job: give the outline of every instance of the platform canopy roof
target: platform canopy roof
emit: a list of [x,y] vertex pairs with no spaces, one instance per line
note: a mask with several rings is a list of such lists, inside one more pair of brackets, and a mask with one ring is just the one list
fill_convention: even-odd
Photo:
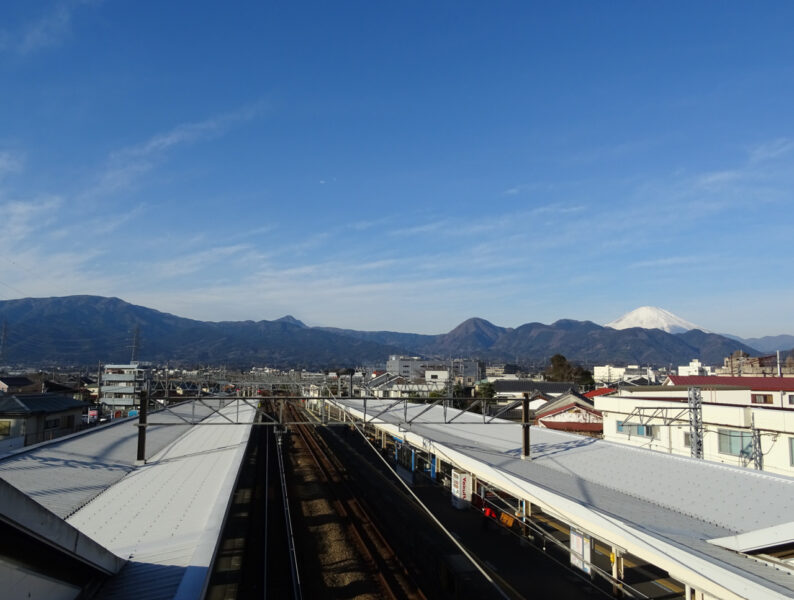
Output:
[[[751,532],[754,548],[774,545],[791,532],[791,500],[794,496],[794,478],[685,457],[676,456],[539,427],[531,427],[531,460],[521,459],[521,424],[495,419],[486,424],[481,415],[446,408],[446,422],[443,407],[418,404],[397,405],[394,401],[367,399],[368,420],[384,410],[373,423],[414,446],[425,449],[517,497],[527,499],[556,516],[597,537],[669,571],[672,576],[721,598],[794,598],[794,576],[789,569],[779,569],[756,558],[719,545],[716,540]],[[340,400],[340,404],[359,418],[364,415],[362,399]]]

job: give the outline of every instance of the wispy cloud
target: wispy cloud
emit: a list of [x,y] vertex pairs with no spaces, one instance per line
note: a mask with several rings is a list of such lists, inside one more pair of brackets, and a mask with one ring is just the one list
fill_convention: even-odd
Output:
[[166,260],[159,260],[150,270],[151,276],[155,278],[168,279],[197,273],[219,263],[228,261],[235,256],[250,249],[248,245],[238,244],[229,246],[219,246],[207,248],[201,251],[183,255]]
[[778,158],[791,152],[794,150],[794,140],[785,138],[778,139],[759,144],[751,149],[749,155],[749,163],[756,164]]
[[48,196],[40,198],[10,201],[0,204],[0,212],[3,216],[4,225],[3,242],[8,243],[9,241],[18,242],[29,236],[32,232],[43,229],[54,220],[54,213],[62,203],[62,199],[54,196]]
[[256,103],[231,112],[223,114],[198,122],[180,124],[166,132],[157,134],[142,142],[116,151],[111,154],[105,167],[98,176],[96,182],[83,194],[89,198],[108,194],[122,190],[134,184],[138,179],[164,161],[169,152],[180,146],[186,146],[203,141],[220,137],[239,124],[249,121],[261,115],[265,108],[264,103]]
[[0,182],[6,175],[18,172],[22,170],[23,163],[23,159],[21,155],[17,153],[9,151],[0,151]]
[[22,25],[17,30],[0,29],[0,51],[11,52],[21,56],[25,56],[44,49],[58,46],[71,36],[73,15],[82,5],[99,4],[98,0],[62,0],[51,4],[46,11],[37,18]]
[[436,220],[431,222],[397,229],[389,231],[389,235],[396,236],[404,236],[419,235],[438,231],[450,226],[450,222],[447,220]]
[[677,266],[704,263],[708,261],[702,256],[679,256],[675,257],[666,257],[655,259],[634,262],[629,265],[629,268],[633,269],[654,268]]

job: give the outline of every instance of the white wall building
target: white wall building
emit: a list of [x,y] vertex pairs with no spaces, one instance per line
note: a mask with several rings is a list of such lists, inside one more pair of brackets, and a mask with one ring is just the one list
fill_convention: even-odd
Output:
[[151,380],[152,364],[144,362],[133,362],[128,364],[109,364],[104,366],[101,379],[101,393],[100,402],[111,410],[115,416],[122,416],[117,414],[139,406],[142,393],[146,390],[147,383]]
[[435,359],[424,359],[420,357],[415,357],[396,355],[390,355],[387,364],[387,370],[389,374],[402,376],[409,380],[424,380],[426,371],[446,371],[454,375],[455,380],[465,385],[472,385],[481,379],[484,370],[483,364],[478,361],[470,359],[453,359],[446,361]]
[[[756,462],[753,450],[753,435],[760,441],[760,461],[762,470],[794,476],[794,381],[790,378],[760,378],[763,382],[740,383],[725,377],[694,377],[690,385],[670,385],[649,387],[623,388],[618,394],[595,397],[595,408],[603,413],[603,435],[606,440],[684,456],[691,456],[688,393],[690,387],[697,386],[701,388],[703,432],[703,459],[712,461],[753,468]],[[673,376],[672,381],[687,379]]]
[[438,382],[448,382],[450,378],[448,370],[425,370],[425,381],[429,383]]
[[626,370],[626,367],[618,367],[610,365],[606,365],[602,366],[594,366],[593,371],[593,377],[596,382],[605,384],[617,382],[622,380]]
[[713,373],[712,367],[704,365],[697,359],[692,359],[688,365],[683,365],[678,367],[677,372],[678,376],[705,376],[712,375]]

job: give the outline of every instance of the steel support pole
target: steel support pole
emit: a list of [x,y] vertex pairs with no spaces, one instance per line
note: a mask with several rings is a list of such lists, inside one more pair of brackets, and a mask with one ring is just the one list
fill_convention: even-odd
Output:
[[522,402],[522,454],[521,458],[525,460],[531,460],[530,445],[530,431],[529,408],[529,398],[524,398]]
[[623,590],[622,582],[624,575],[624,559],[622,553],[618,548],[612,547],[611,556],[613,584],[612,589],[614,595],[618,596],[622,596]]
[[147,388],[146,397],[140,402],[139,415],[137,449],[137,461],[140,463],[145,463],[146,430],[147,426],[148,398],[148,390]]
[[691,387],[688,391],[688,405],[690,421],[690,445],[692,457],[702,459],[704,454],[703,441],[702,401],[701,390],[696,387]]

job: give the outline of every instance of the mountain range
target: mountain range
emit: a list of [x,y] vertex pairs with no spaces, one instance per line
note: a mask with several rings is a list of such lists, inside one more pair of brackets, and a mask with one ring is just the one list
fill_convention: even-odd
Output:
[[[135,349],[137,359],[176,364],[204,364],[238,366],[261,364],[279,367],[312,368],[383,363],[390,354],[412,354],[435,358],[468,357],[494,361],[543,363],[556,352],[565,355],[569,360],[587,364],[621,363],[667,365],[685,364],[695,357],[707,364],[721,364],[723,358],[738,349],[754,355],[758,351],[739,340],[695,329],[673,334],[660,329],[603,327],[590,321],[560,320],[552,324],[528,323],[515,328],[499,327],[481,318],[468,319],[446,334],[436,335],[310,327],[289,315],[273,321],[206,322],[179,317],[112,298],[93,296],[71,296],[0,301],[0,322],[4,324],[6,335],[0,364],[28,364],[89,365],[101,362],[129,362]],[[140,332],[134,344],[134,330]]]

